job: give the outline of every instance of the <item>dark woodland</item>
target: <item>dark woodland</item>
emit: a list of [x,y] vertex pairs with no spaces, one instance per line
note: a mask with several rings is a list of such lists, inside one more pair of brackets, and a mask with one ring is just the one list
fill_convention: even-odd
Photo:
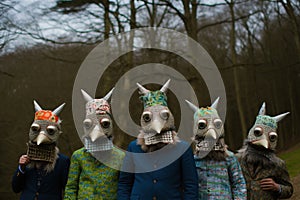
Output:
[[[19,1],[4,1],[0,3],[1,10],[0,29],[0,79],[1,83],[0,124],[1,135],[0,192],[0,199],[17,199],[18,195],[14,194],[11,189],[11,176],[17,167],[19,156],[26,152],[29,128],[33,120],[34,115],[33,100],[37,100],[43,108],[53,109],[65,101],[66,105],[61,115],[63,133],[59,140],[60,151],[70,157],[73,151],[83,146],[74,124],[72,112],[72,91],[77,72],[82,63],[91,50],[108,37],[129,30],[142,27],[160,27],[172,29],[186,34],[204,47],[217,65],[223,79],[226,91],[227,107],[225,126],[225,140],[232,152],[238,150],[242,145],[262,103],[266,102],[268,114],[272,116],[289,111],[289,115],[279,123],[278,133],[279,139],[277,151],[283,151],[300,142],[300,107],[299,103],[300,95],[300,2],[292,0],[261,0],[257,1],[243,0],[226,0],[215,3],[211,1],[185,0],[176,1],[162,0],[99,1],[79,0],[64,1],[56,0],[50,4],[29,4],[34,8],[30,17],[19,21],[13,17],[14,9],[21,9]],[[182,73],[195,90],[200,106],[208,106],[211,102],[206,84],[202,78],[187,61],[169,52],[148,49],[128,53],[114,61],[108,68],[98,84],[96,97],[102,97],[113,87],[121,76],[135,66],[152,62],[165,64]],[[131,97],[129,108],[132,119],[138,124],[142,109],[137,90]],[[37,27],[37,13],[41,13],[50,21],[60,25],[63,33],[54,28],[52,34],[45,34],[43,26]],[[124,150],[134,138],[121,131],[115,124],[114,129],[114,143]],[[176,125],[180,125],[180,113],[175,95],[170,90],[169,95],[170,108],[175,116]],[[151,84],[147,88],[158,89],[161,85]]]

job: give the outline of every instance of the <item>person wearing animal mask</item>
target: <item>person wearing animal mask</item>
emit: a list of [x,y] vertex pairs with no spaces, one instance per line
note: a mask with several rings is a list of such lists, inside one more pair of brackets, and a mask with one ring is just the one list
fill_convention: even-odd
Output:
[[246,184],[238,161],[232,152],[228,151],[224,139],[224,125],[218,114],[217,109],[219,99],[218,97],[211,106],[205,108],[203,107],[199,108],[187,100],[188,106],[194,111],[194,135],[192,139],[195,145],[194,157],[198,174],[199,188],[199,199],[203,199],[212,200],[216,199],[229,200],[233,199],[238,200],[246,199]]
[[116,199],[117,185],[119,174],[120,165],[124,156],[123,152],[114,147],[112,140],[113,129],[112,122],[112,118],[108,101],[112,94],[113,88],[105,97],[98,99],[94,99],[83,90],[81,90],[83,96],[86,102],[86,116],[83,122],[84,134],[81,139],[83,140],[84,146],[74,152],[71,158],[71,164],[65,194],[64,200],[87,199],[94,200],[103,199],[107,199],[111,200]]
[[57,145],[58,139],[62,132],[61,129],[61,121],[58,116],[65,104],[60,105],[59,107],[52,111],[48,110],[43,110],[36,101],[34,101],[35,113],[34,121],[30,127],[27,154],[20,157],[18,168],[13,176],[12,183],[12,190],[17,193],[21,192],[20,200],[38,199],[49,200],[61,200],[63,196],[63,191],[67,182],[67,179],[70,162],[69,158],[59,152]]
[[288,113],[281,114],[274,117],[266,115],[266,110],[265,103],[263,103],[255,122],[254,126],[250,130],[244,146],[237,155],[239,158],[247,185],[247,195],[249,200],[254,200],[259,199],[270,200],[288,198],[293,194],[293,187],[288,173],[286,167],[285,162],[276,156],[275,152],[278,136],[276,131],[277,129],[277,123],[285,117]]
[[[192,152],[189,144],[179,139],[175,130],[174,118],[167,105],[167,97],[165,93],[168,87],[170,80],[168,80],[159,91],[150,91],[137,83],[140,93],[142,94],[141,99],[144,104],[144,110],[141,117],[141,129],[137,139],[131,142],[128,147],[123,166],[125,167],[130,166],[133,171],[123,170],[120,174],[118,189],[118,200],[139,199],[147,200],[158,199],[186,199],[193,200],[198,199],[198,192],[197,174]],[[183,153],[174,159],[174,161],[167,165],[157,165],[157,163],[161,163],[173,156],[173,152],[179,151],[181,149],[185,149]]]

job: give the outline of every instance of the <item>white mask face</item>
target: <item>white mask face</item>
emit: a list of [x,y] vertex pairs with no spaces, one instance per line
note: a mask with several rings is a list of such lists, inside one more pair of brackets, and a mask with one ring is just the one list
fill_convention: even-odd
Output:
[[255,123],[248,133],[248,141],[251,143],[255,145],[261,146],[267,149],[275,150],[275,149],[277,145],[278,136],[276,132],[277,128],[277,122],[283,119],[288,113],[281,114],[274,117],[273,117],[266,115],[266,106],[264,102],[263,104],[256,119]]
[[92,152],[100,150],[107,150],[112,148],[112,131],[113,133],[112,119],[110,113],[110,106],[107,100],[109,99],[112,93],[113,88],[106,96],[100,99],[94,99],[83,90],[81,90],[83,97],[87,101],[86,106],[86,116],[83,122],[84,134],[82,138],[84,141],[85,147],[88,151]]

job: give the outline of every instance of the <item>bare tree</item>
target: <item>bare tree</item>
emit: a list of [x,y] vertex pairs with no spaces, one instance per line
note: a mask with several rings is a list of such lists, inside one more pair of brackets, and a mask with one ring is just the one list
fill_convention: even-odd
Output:
[[236,46],[236,22],[235,17],[236,19],[235,12],[235,0],[225,0],[225,1],[229,8],[231,19],[230,41],[230,52],[232,65],[235,66],[233,70],[233,74],[234,86],[236,97],[236,102],[238,110],[242,132],[244,135],[247,131],[247,127],[245,122],[245,118],[243,108],[241,90],[240,85],[239,74],[238,69],[239,71],[238,64]]
[[[288,18],[292,26],[293,33],[294,39],[297,49],[298,55],[299,55],[298,59],[300,62],[300,28],[299,19],[297,19],[296,14],[296,10],[295,12],[296,6],[296,2],[289,0],[278,0],[278,2],[282,5],[286,12],[288,16]],[[298,11],[299,13],[299,10]]]
[[197,13],[198,5],[199,5],[197,0],[182,0],[180,1],[182,5],[179,5],[180,3],[176,1],[176,2],[168,0],[161,0],[162,3],[159,3],[159,5],[168,6],[173,12],[175,14],[181,19],[184,25],[186,31],[189,36],[195,40],[197,40],[197,32],[198,28],[197,23]]
[[10,11],[16,11],[13,6],[13,5],[17,3],[14,1],[7,1],[5,0],[0,2],[0,50],[1,50],[10,42],[16,39],[17,37],[16,30],[15,30],[11,27],[10,20]]

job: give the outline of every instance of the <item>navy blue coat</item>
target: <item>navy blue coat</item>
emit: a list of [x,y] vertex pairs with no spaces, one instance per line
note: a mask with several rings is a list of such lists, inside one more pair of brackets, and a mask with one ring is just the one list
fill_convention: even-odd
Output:
[[[147,157],[143,157],[146,153],[141,148],[135,140],[128,145],[128,152],[138,153],[135,156],[130,153],[126,154],[123,165],[123,170],[120,174],[118,186],[118,200],[136,200],[134,199],[150,200],[157,199],[166,200],[170,199],[175,200],[183,199],[194,200],[198,200],[198,178],[192,151],[188,143],[182,141],[177,143],[176,145],[168,145],[162,149],[168,149],[159,156]],[[167,165],[163,162],[169,158],[175,160]],[[174,152],[180,152],[179,156],[174,154]],[[133,172],[141,172],[139,173],[131,173]],[[143,168],[145,172],[143,174]]]
[[[43,170],[39,170],[32,168],[25,168],[25,173],[23,174],[17,169],[13,177],[12,182],[12,188],[15,193],[22,192],[20,200],[33,200],[37,195],[39,200],[62,200],[63,191],[67,182],[68,177],[68,173],[70,162],[69,158],[62,154],[60,154],[56,162],[54,170],[48,173]],[[40,182],[40,186],[38,186],[38,182]],[[40,179],[40,181],[37,180]]]

